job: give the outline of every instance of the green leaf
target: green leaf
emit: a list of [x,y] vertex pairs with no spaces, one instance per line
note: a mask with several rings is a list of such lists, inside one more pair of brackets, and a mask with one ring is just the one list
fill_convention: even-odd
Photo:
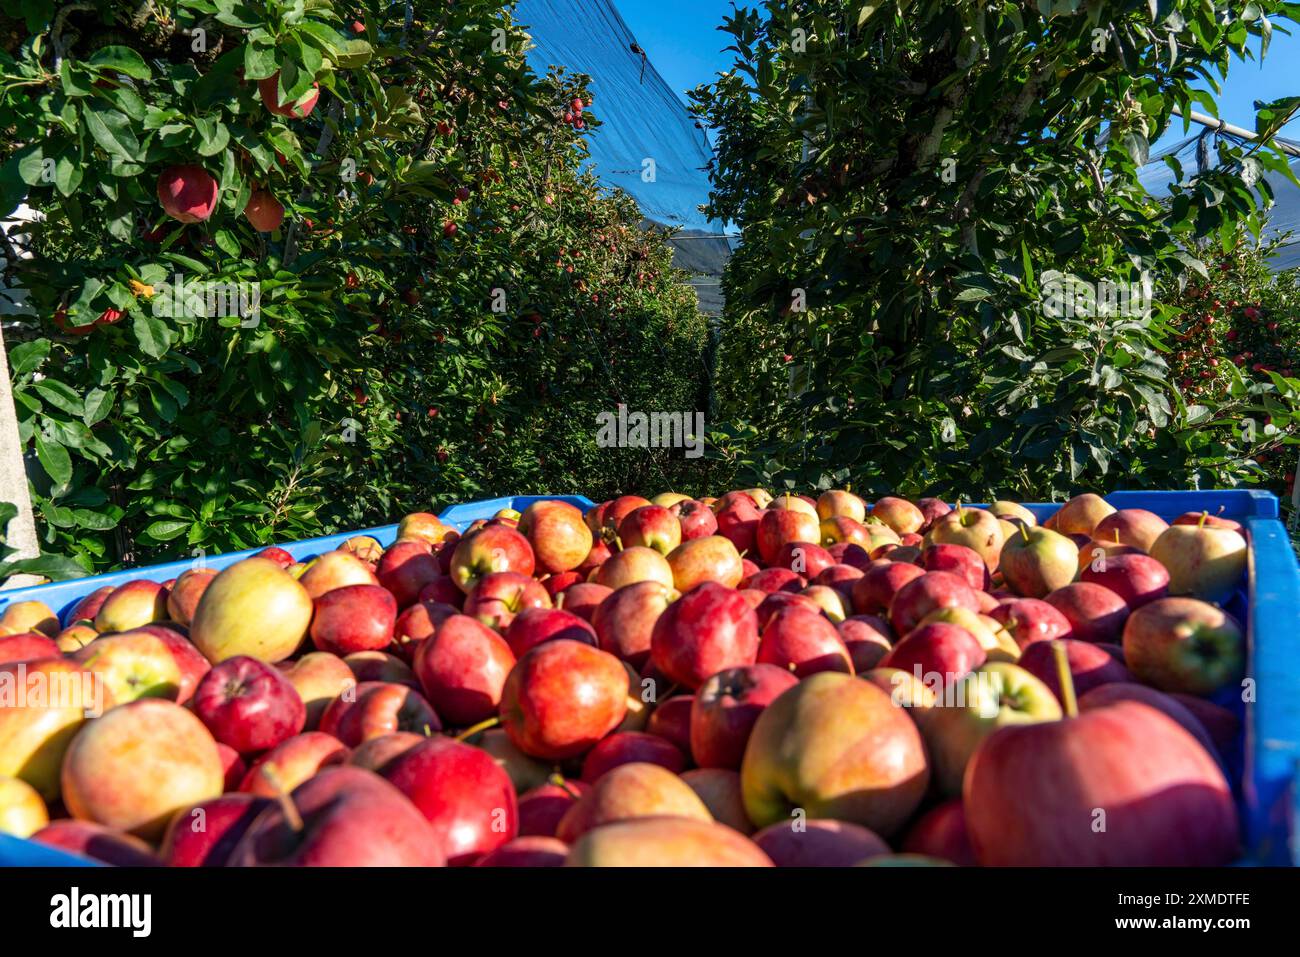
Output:
[[139,347],[147,355],[156,359],[166,354],[170,345],[170,337],[166,324],[160,319],[155,317],[147,310],[138,310],[134,312],[133,329]]
[[148,80],[152,78],[151,70],[138,52],[126,46],[111,45],[99,48],[86,62],[87,66],[100,71],[111,71],[141,80]]
[[88,392],[84,401],[84,410],[81,418],[86,426],[90,427],[101,421],[107,416],[113,405],[113,396],[105,390],[100,388],[95,388]]
[[192,523],[187,521],[165,520],[152,523],[143,531],[145,535],[157,541],[168,541],[177,537],[187,531]]
[[35,442],[38,460],[57,488],[65,486],[70,482],[73,472],[70,456],[65,448],[59,443],[52,441],[48,441],[38,432],[35,437]]
[[47,378],[33,384],[32,388],[53,406],[71,415],[79,417],[83,414],[83,403],[81,398],[71,387],[55,379]]
[[8,356],[12,374],[16,377],[24,375],[37,369],[46,359],[50,353],[51,343],[49,339],[37,339],[13,346],[9,351]]
[[120,112],[98,103],[92,103],[82,110],[82,116],[87,128],[95,142],[111,156],[116,156],[129,161],[137,159],[140,154],[140,146],[127,117]]
[[69,557],[54,554],[0,563],[0,580],[19,574],[29,574],[45,578],[51,581],[63,581],[86,577],[91,571]]

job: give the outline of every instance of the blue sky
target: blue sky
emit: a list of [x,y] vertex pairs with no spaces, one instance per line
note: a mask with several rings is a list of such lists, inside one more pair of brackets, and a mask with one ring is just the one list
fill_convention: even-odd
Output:
[[[619,12],[665,81],[686,101],[682,91],[708,81],[731,66],[732,54],[721,52],[729,37],[715,29],[732,9],[732,4],[723,0],[614,0]],[[1221,119],[1254,129],[1253,101],[1300,94],[1300,26],[1294,26],[1292,36],[1285,36],[1276,27],[1268,54],[1262,66],[1258,61],[1233,62],[1218,105]],[[1177,119],[1170,133],[1158,146],[1183,138],[1182,125]],[[1300,140],[1300,118],[1287,126],[1286,135]]]

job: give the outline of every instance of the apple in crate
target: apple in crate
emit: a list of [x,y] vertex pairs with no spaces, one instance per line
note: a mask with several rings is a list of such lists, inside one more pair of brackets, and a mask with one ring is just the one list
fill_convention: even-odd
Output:
[[313,611],[312,597],[304,586],[271,560],[253,557],[233,564],[220,572],[203,593],[190,626],[190,638],[198,649],[214,664],[236,655],[248,655],[272,663],[287,659],[299,648],[307,634]]

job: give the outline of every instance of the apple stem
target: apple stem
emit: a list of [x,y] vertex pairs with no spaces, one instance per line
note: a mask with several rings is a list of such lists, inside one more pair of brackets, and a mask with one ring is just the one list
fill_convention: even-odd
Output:
[[284,788],[280,777],[270,765],[264,765],[261,770],[262,775],[270,782],[275,792],[275,797],[290,828],[296,833],[301,833],[304,829],[305,825],[290,795]]
[[1022,535],[1022,539],[1027,543],[1029,542],[1029,537],[1027,533],[1027,526],[1021,523],[1019,527],[1020,534]]
[[1068,653],[1065,645],[1060,640],[1052,640],[1052,651],[1056,666],[1058,682],[1061,689],[1062,706],[1066,717],[1073,718],[1078,716],[1077,700],[1068,658]]
[[1198,522],[1198,528],[1203,528],[1205,524],[1208,519],[1209,515],[1208,511],[1203,511],[1201,516]]
[[550,775],[547,782],[561,789],[576,801],[582,796],[576,792],[562,774],[557,771]]
[[454,740],[462,742],[482,731],[492,728],[500,724],[500,716],[493,716],[467,728],[455,736]]

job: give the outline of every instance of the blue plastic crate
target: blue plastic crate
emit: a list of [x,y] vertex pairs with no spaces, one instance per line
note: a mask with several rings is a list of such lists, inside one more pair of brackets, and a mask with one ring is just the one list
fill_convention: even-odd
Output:
[[[1281,521],[1276,496],[1251,490],[1163,491],[1117,491],[1105,497],[1116,508],[1145,508],[1168,520],[1188,511],[1205,511],[1242,522],[1251,534],[1247,587],[1227,605],[1229,610],[1246,618],[1248,643],[1247,673],[1254,681],[1255,701],[1245,703],[1243,752],[1228,763],[1242,771],[1233,782],[1241,815],[1246,865],[1300,865],[1300,566]],[[193,566],[193,561],[184,561],[0,593],[0,609],[10,602],[39,598],[63,615],[81,598],[103,585],[115,585],[143,575],[162,582]],[[513,496],[451,506],[439,513],[443,521],[461,530],[474,520],[488,518],[505,507],[521,510],[541,498],[561,498],[587,511],[594,503],[583,496]],[[86,865],[85,859],[0,834],[0,866]],[[306,558],[336,548],[353,535],[370,535],[386,546],[396,538],[396,524],[281,545],[296,558]],[[221,569],[261,549],[207,557],[207,566]],[[1060,504],[1027,504],[1040,520],[1053,513]],[[1243,710],[1240,701],[1227,702]]]

